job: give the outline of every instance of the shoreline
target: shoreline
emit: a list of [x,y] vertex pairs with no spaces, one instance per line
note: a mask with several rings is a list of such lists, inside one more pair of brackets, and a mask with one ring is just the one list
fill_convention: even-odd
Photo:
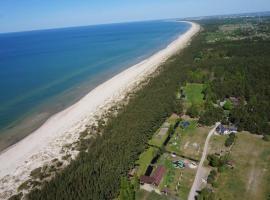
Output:
[[[62,157],[61,150],[64,145],[76,142],[78,139],[81,131],[85,130],[87,125],[94,122],[96,115],[100,116],[109,108],[116,103],[121,101],[129,91],[131,91],[150,75],[155,72],[157,68],[169,58],[187,46],[194,35],[199,32],[200,26],[191,22],[186,22],[191,24],[190,29],[175,40],[165,48],[159,51],[150,57],[116,75],[107,81],[98,86],[87,94],[76,103],[62,111],[50,117],[42,126],[20,141],[0,153],[0,199],[5,199],[15,193],[20,184],[28,179],[32,170],[50,162],[52,159]],[[77,152],[73,152],[75,158]]]
[[[169,30],[164,32],[161,40],[153,43],[154,40],[150,38],[146,42],[150,41],[148,45],[140,47],[136,51],[136,48],[130,49],[130,52],[124,52],[111,60],[105,56],[104,64],[98,64],[103,68],[92,73],[85,73],[86,75],[80,74],[84,76],[77,79],[74,83],[62,85],[64,89],[52,95],[47,92],[43,93],[50,95],[37,102],[35,100],[27,105],[33,104],[30,108],[25,111],[23,102],[21,106],[22,110],[15,104],[13,110],[16,110],[17,114],[11,115],[14,119],[10,122],[10,116],[7,112],[9,108],[6,111],[3,105],[3,111],[2,116],[7,116],[2,119],[8,118],[8,123],[2,120],[0,124],[0,152],[1,152],[23,139],[43,125],[50,117],[64,110],[77,102],[92,90],[99,85],[128,68],[150,57],[162,49],[166,48],[166,46],[178,38],[180,34],[185,33],[191,26],[187,23],[181,23],[181,26],[175,19],[167,22],[160,21],[161,25],[158,29],[163,30],[162,23],[165,24],[165,31],[167,24],[174,23],[175,29],[180,31],[173,31]],[[92,71],[92,64],[88,63],[90,71]],[[107,45],[105,42],[104,45],[105,51]],[[87,56],[83,56],[83,59],[87,59]],[[103,60],[98,62],[103,63]],[[104,68],[105,64],[108,66]],[[131,46],[128,43],[127,46]],[[121,46],[121,39],[120,44]]]

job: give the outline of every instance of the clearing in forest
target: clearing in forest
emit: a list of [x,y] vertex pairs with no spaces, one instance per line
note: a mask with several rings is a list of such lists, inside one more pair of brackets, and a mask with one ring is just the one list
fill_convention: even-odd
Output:
[[204,101],[204,97],[203,92],[202,94],[204,88],[204,84],[194,83],[187,83],[185,87],[183,89],[184,94],[186,97],[186,108],[191,107],[189,106],[194,105],[200,107],[203,105]]

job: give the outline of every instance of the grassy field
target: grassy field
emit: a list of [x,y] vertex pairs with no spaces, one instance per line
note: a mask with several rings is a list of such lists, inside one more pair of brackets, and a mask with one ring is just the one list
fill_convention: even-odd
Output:
[[[217,181],[218,187],[214,189],[217,199],[221,198],[225,200],[235,199],[260,200],[265,200],[270,193],[270,187],[269,189],[270,179],[270,142],[266,142],[254,135],[247,133],[239,133],[235,144],[231,150],[231,158],[235,164],[235,169],[227,169],[223,172],[219,174]],[[210,153],[218,152],[228,150],[224,147],[224,143],[226,138],[225,136],[214,136],[211,141],[211,148]]]
[[136,200],[168,200],[168,198],[166,196],[162,195],[163,196],[156,194],[158,193],[152,192],[148,192],[144,190],[139,190],[138,192],[137,190],[136,196]]
[[203,103],[204,102],[203,97],[204,97],[202,93],[204,86],[203,84],[193,83],[187,83],[185,87],[183,89],[186,96],[186,107],[193,105],[201,106]]
[[180,127],[178,127],[174,135],[171,139],[169,143],[166,148],[167,150],[172,151],[178,154],[192,158],[196,160],[200,159],[201,153],[203,149],[204,143],[210,128],[202,127],[198,127],[198,125],[196,121],[192,120],[190,122],[190,126],[186,127],[188,128],[183,129]]
[[153,147],[149,147],[147,150],[140,155],[139,160],[135,163],[139,165],[138,169],[137,174],[138,177],[144,174],[148,166],[151,162],[152,160],[155,156],[158,151],[158,149]]

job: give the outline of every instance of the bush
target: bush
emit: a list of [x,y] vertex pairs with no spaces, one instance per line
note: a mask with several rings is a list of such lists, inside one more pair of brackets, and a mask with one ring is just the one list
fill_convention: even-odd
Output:
[[39,178],[41,175],[42,174],[41,169],[43,168],[40,167],[38,168],[37,168],[31,171],[30,176],[34,178]]
[[19,191],[24,190],[28,190],[31,186],[31,180],[30,179],[24,182],[19,186],[17,190]]
[[218,188],[218,186],[219,186],[217,182],[213,182],[212,185],[214,188]]
[[232,145],[234,143],[236,136],[234,133],[231,133],[228,138],[227,138],[225,142],[225,146],[228,147]]
[[203,188],[202,190],[198,192],[199,194],[194,198],[197,200],[213,200],[215,199],[214,194],[209,188]]
[[215,167],[222,167],[228,162],[229,158],[228,156],[229,156],[228,154],[221,156],[220,157],[214,154],[210,154],[212,155],[208,155],[207,160],[208,158],[209,164],[210,166]]
[[230,100],[226,100],[225,104],[223,106],[224,109],[227,110],[232,110],[233,109],[233,105],[231,101]]
[[209,176],[208,174],[207,183],[212,185],[215,181],[216,179],[217,174],[216,170],[211,170]]
[[23,193],[21,192],[18,194],[14,195],[9,198],[9,200],[21,200],[21,199],[23,195]]
[[199,111],[198,106],[197,106],[193,104],[187,109],[187,113],[186,114],[193,118],[195,118],[199,116]]
[[264,141],[270,141],[270,135],[264,135],[263,138]]
[[208,155],[207,160],[208,158],[209,164],[210,166],[214,167],[218,167],[219,165],[219,157],[213,154],[212,155]]
[[226,166],[224,165],[218,167],[218,172],[221,173],[225,171],[226,170]]

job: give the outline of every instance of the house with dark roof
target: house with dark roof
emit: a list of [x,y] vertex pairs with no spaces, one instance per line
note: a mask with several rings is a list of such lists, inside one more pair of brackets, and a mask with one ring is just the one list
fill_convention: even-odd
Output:
[[190,124],[190,122],[186,121],[182,121],[181,123],[180,121],[180,126],[183,128],[187,128]]
[[237,133],[237,127],[233,126],[234,125],[226,126],[221,124],[216,128],[216,132],[220,134],[221,135],[227,135],[233,133]]
[[165,174],[166,170],[164,166],[158,166],[156,170],[155,170],[151,176],[146,176],[144,175],[140,177],[140,183],[143,184],[151,184],[155,186],[158,186],[160,183],[162,179]]

